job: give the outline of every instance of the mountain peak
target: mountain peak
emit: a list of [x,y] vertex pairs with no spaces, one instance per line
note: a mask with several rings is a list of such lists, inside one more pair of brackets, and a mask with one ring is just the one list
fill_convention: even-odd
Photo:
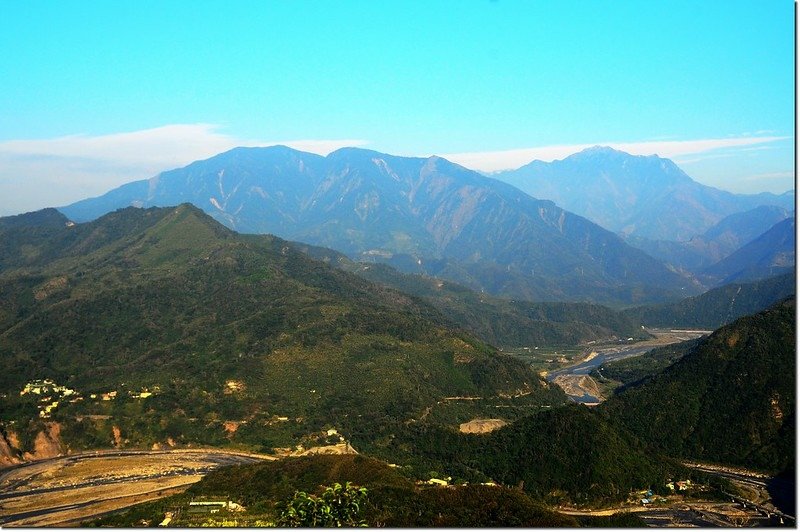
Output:
[[445,165],[451,167],[465,168],[438,155],[431,155],[425,159],[427,165],[425,166],[436,167],[440,165]]
[[387,157],[388,155],[372,150],[356,147],[342,147],[328,154],[326,158],[334,160],[351,157],[373,157],[378,156],[383,157]]
[[661,163],[677,167],[672,160],[660,157],[658,154],[642,155],[633,154],[607,146],[595,145],[573,154],[565,158],[564,161],[571,160],[589,160],[594,161],[599,159],[618,160],[622,161],[627,160],[634,160],[657,161]]
[[612,148],[609,146],[600,145],[596,145],[585,149],[577,153],[590,154],[614,154],[618,153],[623,154],[630,155],[625,152]]
[[589,165],[590,171],[605,165],[613,167],[634,165],[645,172],[664,172],[678,175],[689,178],[673,161],[667,158],[663,158],[656,154],[646,155],[637,155],[605,146],[596,145],[571,155],[560,161],[554,161],[554,163]]
[[599,145],[595,145],[567,157],[563,160],[582,160],[587,159],[591,160],[604,159],[618,160],[639,159],[652,159],[650,158],[661,159],[655,154],[646,156],[642,155],[636,155],[607,146]]
[[285,155],[307,155],[307,152],[300,151],[285,145],[277,144],[276,145],[264,146],[239,146],[217,155],[211,158],[222,157],[238,156],[245,155],[274,155],[278,156]]
[[7,228],[13,228],[31,226],[62,227],[66,225],[69,221],[67,217],[54,208],[47,208],[39,210],[7,217],[0,218],[0,230]]
[[726,216],[762,205],[790,205],[793,197],[757,196],[736,195],[695,182],[671,160],[657,155],[634,155],[606,146],[593,146],[563,159],[550,162],[533,162],[516,170],[499,173],[495,177],[518,187],[533,197],[552,200],[562,208],[588,218],[603,227],[622,234],[639,236],[655,240],[671,240],[684,241],[703,233]]

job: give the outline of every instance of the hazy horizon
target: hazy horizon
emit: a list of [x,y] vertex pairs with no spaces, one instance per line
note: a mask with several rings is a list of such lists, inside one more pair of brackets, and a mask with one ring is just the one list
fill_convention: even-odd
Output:
[[0,59],[0,67],[6,74],[0,112],[0,216],[71,203],[235,147],[282,144],[323,155],[342,146],[356,146],[401,156],[438,155],[483,173],[516,168],[531,161],[561,159],[592,145],[606,145],[637,155],[657,154],[673,160],[697,182],[735,193],[785,192],[794,188],[794,4],[790,0],[711,2],[612,2],[486,0],[467,2],[341,2],[334,5],[279,2],[193,3],[123,2],[95,5],[77,1],[24,3],[7,6],[10,24],[0,41],[11,52]]

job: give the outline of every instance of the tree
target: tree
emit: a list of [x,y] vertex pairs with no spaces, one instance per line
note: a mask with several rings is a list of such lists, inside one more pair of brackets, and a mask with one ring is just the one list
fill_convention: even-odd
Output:
[[277,527],[343,527],[366,526],[366,522],[361,517],[363,505],[367,497],[367,489],[351,485],[349,481],[344,486],[338,483],[326,488],[320,496],[310,495],[302,491],[297,491],[291,499],[280,505],[280,513],[276,522]]

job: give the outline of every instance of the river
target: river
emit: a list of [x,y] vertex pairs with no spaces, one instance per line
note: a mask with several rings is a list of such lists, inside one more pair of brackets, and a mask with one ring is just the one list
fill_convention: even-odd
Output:
[[647,331],[656,338],[634,343],[600,346],[593,350],[579,362],[570,366],[549,372],[546,377],[548,382],[554,382],[563,388],[567,394],[573,401],[584,404],[597,404],[603,400],[595,391],[596,385],[589,375],[593,370],[602,365],[611,362],[642,355],[655,348],[698,338],[709,334],[713,331],[701,330],[653,329]]
[[215,449],[183,449],[164,451],[108,450],[70,455],[21,464],[0,470],[0,527],[76,526],[82,521],[136,504],[156,499],[182,491],[214,469],[228,465],[252,463],[273,457]]

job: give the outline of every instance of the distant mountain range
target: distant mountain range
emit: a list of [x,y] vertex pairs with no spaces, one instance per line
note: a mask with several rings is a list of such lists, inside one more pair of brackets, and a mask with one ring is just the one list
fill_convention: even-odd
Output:
[[696,273],[700,273],[726,257],[738,249],[764,234],[776,224],[790,217],[794,217],[794,213],[777,206],[763,205],[754,209],[733,214],[723,219],[702,234],[685,241],[653,240],[642,237],[630,236],[625,241],[643,250],[652,256],[680,268]]
[[243,232],[274,233],[281,237],[336,249],[356,259],[387,262],[405,271],[439,276],[478,290],[528,300],[586,300],[618,304],[653,302],[699,293],[700,286],[690,278],[676,272],[596,224],[560,208],[552,202],[535,199],[513,187],[434,156],[426,159],[400,157],[354,148],[341,149],[323,157],[278,146],[267,148],[238,148],[183,168],[161,173],[154,178],[125,185],[98,198],[84,200],[59,209],[74,221],[85,221],[124,206],[163,206],[192,202],[229,227]]
[[672,161],[656,156],[635,156],[606,147],[594,147],[553,162],[534,161],[518,169],[492,174],[496,178],[511,184],[536,198],[552,200],[562,208],[585,217],[610,230],[628,236],[643,237],[652,240],[686,241],[705,232],[727,216],[764,205],[773,205],[789,210],[794,209],[794,190],[778,195],[767,193],[752,195],[735,194],[700,184],[693,180]]
[[741,282],[758,279],[781,274],[795,269],[795,242],[796,224],[794,218],[788,218],[776,224],[766,232],[714,265],[703,271],[707,284],[713,283],[719,285],[735,282]]

